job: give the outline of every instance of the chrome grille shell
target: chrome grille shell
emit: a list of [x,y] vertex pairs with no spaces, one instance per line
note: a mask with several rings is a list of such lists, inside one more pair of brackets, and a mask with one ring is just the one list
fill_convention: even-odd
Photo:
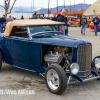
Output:
[[89,75],[91,71],[91,67],[92,55],[91,57],[92,53],[92,45],[90,44],[84,44],[86,45],[81,45],[78,47],[77,56],[77,64],[78,62],[80,69],[79,67],[79,71],[78,75],[81,77],[85,77]]

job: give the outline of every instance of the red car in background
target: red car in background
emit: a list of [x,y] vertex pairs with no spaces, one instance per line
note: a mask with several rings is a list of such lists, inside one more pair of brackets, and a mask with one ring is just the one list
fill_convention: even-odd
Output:
[[[70,26],[75,26],[80,27],[80,18],[72,18],[68,21],[73,25]],[[87,19],[87,22],[86,27],[88,28],[91,21],[91,19]]]
[[70,26],[76,26],[80,27],[80,19],[78,18],[69,18],[69,22],[73,25]]
[[78,18],[71,18],[71,22],[72,21],[75,23],[80,23],[80,19]]
[[[92,20],[89,27],[91,30],[94,30],[94,26],[93,19]],[[100,23],[99,26],[98,30],[100,30]],[[100,20],[100,17],[99,18]]]

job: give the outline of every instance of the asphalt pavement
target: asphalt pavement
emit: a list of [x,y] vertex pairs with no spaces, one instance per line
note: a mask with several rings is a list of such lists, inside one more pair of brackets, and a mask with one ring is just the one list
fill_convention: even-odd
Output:
[[[65,92],[61,95],[56,95],[49,92],[47,88],[43,77],[37,73],[32,73],[34,72],[27,71],[17,68],[14,67],[6,64],[7,63],[3,63],[2,70],[1,68],[0,75],[0,92],[7,90],[12,90],[16,92],[19,90],[31,90],[35,91],[35,94],[4,94],[0,95],[0,100],[100,100],[100,80],[98,79],[92,80],[84,83],[80,83],[71,85],[68,86]],[[86,35],[84,36],[82,36],[80,31],[80,27],[69,27],[69,36],[71,36],[86,40],[92,43],[92,58],[94,58],[96,56],[100,55],[100,32],[98,32],[98,36],[95,36],[94,31],[89,29],[88,27],[86,30]]]

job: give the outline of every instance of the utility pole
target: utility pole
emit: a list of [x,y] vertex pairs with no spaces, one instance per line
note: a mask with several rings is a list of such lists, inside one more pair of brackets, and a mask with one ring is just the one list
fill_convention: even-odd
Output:
[[65,7],[65,0],[64,1],[64,9]]
[[34,0],[33,1],[33,13],[34,11]]
[[48,19],[49,17],[49,6],[50,0],[48,0]]
[[74,1],[74,15],[75,13],[75,0]]
[[85,9],[85,0],[84,1],[84,11]]
[[71,14],[71,0],[69,0],[70,2],[70,16]]
[[31,14],[32,12],[32,0],[31,1]]
[[57,1],[57,16],[58,14],[58,0]]

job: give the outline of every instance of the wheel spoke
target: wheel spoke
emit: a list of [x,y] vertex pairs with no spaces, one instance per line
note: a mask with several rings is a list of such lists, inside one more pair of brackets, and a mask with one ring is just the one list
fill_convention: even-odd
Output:
[[55,86],[59,86],[59,81],[57,80],[54,82]]
[[54,90],[56,90],[59,86],[59,77],[56,71],[52,69],[48,71],[47,76],[48,85]]

